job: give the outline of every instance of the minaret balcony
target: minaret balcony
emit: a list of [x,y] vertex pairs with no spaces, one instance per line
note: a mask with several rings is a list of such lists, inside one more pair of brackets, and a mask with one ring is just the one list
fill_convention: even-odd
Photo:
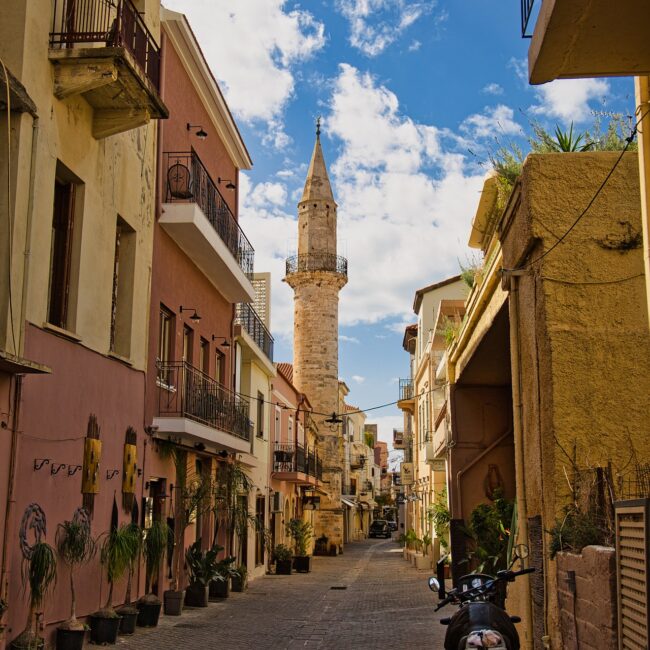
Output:
[[343,276],[347,279],[348,269],[348,261],[344,257],[329,253],[311,253],[292,256],[286,259],[286,275],[288,276],[295,273],[312,272],[320,271],[334,273]]
[[93,108],[92,134],[94,138],[100,139],[145,125],[150,119],[167,118],[169,113],[160,96],[160,48],[131,0],[117,0],[113,3],[102,0],[54,0],[52,30],[50,34],[49,60],[54,64],[54,94],[59,100],[81,94]]
[[185,253],[225,298],[232,303],[255,301],[255,291],[251,282],[254,263],[254,249],[235,218],[227,203],[196,153],[192,152],[168,152],[164,154],[163,173],[166,180],[166,195],[159,223]]

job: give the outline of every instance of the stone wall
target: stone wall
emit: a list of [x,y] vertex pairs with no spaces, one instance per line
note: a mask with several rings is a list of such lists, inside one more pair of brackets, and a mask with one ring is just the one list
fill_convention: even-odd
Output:
[[589,546],[584,548],[581,554],[559,553],[557,557],[557,576],[562,644],[563,650],[613,650],[617,648],[617,607],[616,584],[615,549],[601,546]]

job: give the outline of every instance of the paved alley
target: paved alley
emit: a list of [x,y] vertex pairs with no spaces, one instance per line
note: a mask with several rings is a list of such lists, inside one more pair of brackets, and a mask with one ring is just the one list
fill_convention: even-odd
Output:
[[139,628],[133,637],[120,637],[119,645],[126,650],[161,650],[207,648],[295,649],[300,648],[345,649],[378,648],[441,648],[445,629],[438,621],[441,615],[432,613],[437,597],[427,587],[427,572],[418,571],[403,560],[401,550],[393,541],[367,540],[348,545],[344,555],[337,557],[313,557],[312,573],[287,576],[266,576],[253,582],[245,594],[231,594],[230,598],[210,605],[207,609],[186,609],[181,617],[161,617],[160,627],[153,629]]

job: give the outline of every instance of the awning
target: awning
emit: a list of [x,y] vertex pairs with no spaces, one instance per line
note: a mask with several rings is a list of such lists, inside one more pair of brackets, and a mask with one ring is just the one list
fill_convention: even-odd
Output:
[[344,498],[341,498],[342,503],[348,507],[353,509],[356,508],[356,504],[352,501],[348,500]]

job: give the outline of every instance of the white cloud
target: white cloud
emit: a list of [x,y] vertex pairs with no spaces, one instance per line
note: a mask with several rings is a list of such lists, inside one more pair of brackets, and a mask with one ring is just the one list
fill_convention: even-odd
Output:
[[359,344],[360,342],[358,338],[354,337],[347,336],[342,334],[339,334],[339,340],[345,342],[356,344]]
[[586,79],[568,79],[556,80],[534,88],[540,104],[531,108],[533,113],[551,118],[558,118],[566,123],[573,122],[579,123],[591,119],[591,110],[590,101],[602,101],[611,88],[607,80],[588,78]]
[[359,384],[361,384],[365,382],[365,377],[358,375],[353,375],[351,378],[353,381]]
[[436,0],[413,1],[405,0],[336,0],[336,8],[348,20],[350,27],[350,44],[368,56],[377,56],[400,37],[408,28],[424,15],[431,12],[436,4]]
[[483,87],[482,92],[486,94],[496,95],[500,95],[504,92],[502,87],[498,83],[490,83]]
[[521,127],[514,119],[514,113],[511,108],[502,104],[500,104],[495,107],[491,108],[486,107],[483,113],[474,114],[466,118],[461,125],[461,130],[471,137],[476,139],[485,138],[503,135],[513,135],[521,133]]
[[415,40],[409,45],[408,50],[410,52],[418,51],[421,47],[422,44],[420,40]]
[[[264,141],[277,147],[285,147],[290,141],[283,128],[282,121],[283,112],[294,91],[294,76],[297,68],[325,45],[324,25],[309,12],[299,9],[285,10],[286,0],[240,0],[228,3],[209,0],[166,0],[165,7],[186,14],[215,76],[220,82],[230,108],[238,118],[248,121],[262,120],[270,128]],[[215,34],[215,24],[220,26],[218,38]]]

